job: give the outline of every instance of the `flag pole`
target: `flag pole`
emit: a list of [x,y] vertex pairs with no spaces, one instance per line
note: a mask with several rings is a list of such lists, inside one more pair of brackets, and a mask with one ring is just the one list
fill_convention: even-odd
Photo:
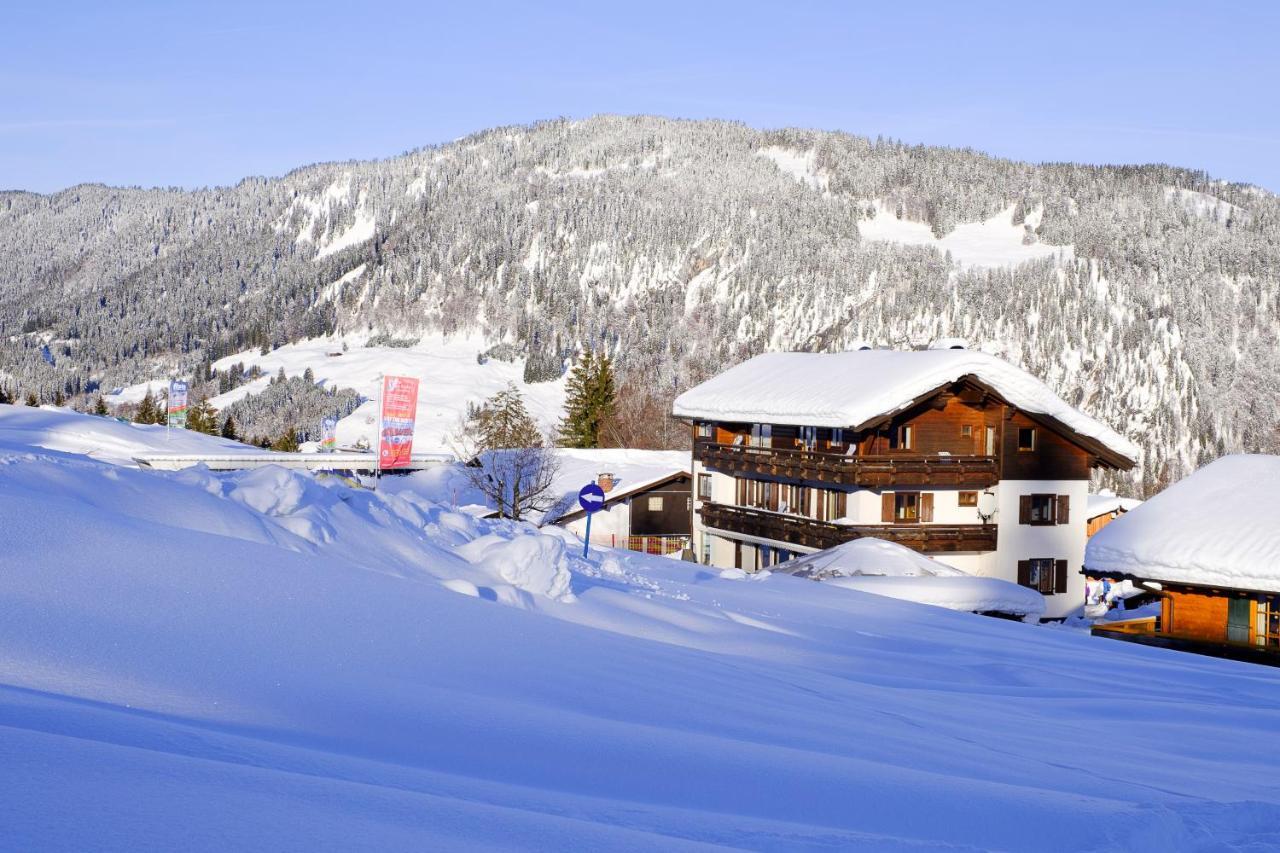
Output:
[[375,456],[375,478],[374,489],[376,492],[380,477],[381,450],[383,427],[382,420],[383,398],[385,379],[384,374],[379,373],[377,379],[378,385],[376,419],[375,421],[376,429],[373,451]]

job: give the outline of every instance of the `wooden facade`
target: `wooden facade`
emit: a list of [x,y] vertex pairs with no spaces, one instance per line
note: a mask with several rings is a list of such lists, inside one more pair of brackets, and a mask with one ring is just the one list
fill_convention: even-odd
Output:
[[997,543],[997,529],[995,525],[929,525],[925,524],[845,525],[802,517],[793,517],[766,510],[708,502],[704,502],[699,511],[705,526],[732,533],[818,549],[826,549],[858,538],[873,537],[895,542],[920,552],[933,553],[995,550]]
[[808,428],[785,424],[770,424],[767,438],[757,425],[741,423],[694,424],[694,455],[705,467],[738,476],[779,477],[811,482],[873,488],[903,485],[986,488],[1001,480],[1088,480],[1093,465],[1110,461],[1113,467],[1130,468],[1128,460],[1101,459],[1094,449],[1047,418],[1020,412],[974,382],[966,379],[934,392],[900,412],[866,424],[842,428]]
[[[1143,624],[1144,631],[1131,631],[1130,635],[1150,634],[1163,641],[1158,644],[1189,650],[1234,657],[1233,651],[1250,651],[1249,659],[1256,659],[1257,652],[1276,656],[1276,663],[1280,665],[1280,593],[1191,585],[1161,583],[1161,613],[1159,619]],[[1108,635],[1116,631],[1101,624],[1094,633]],[[1123,638],[1140,640],[1140,636],[1126,636]]]

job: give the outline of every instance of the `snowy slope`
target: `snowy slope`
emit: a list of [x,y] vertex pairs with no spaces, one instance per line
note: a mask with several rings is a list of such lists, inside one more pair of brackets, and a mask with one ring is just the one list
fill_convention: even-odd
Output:
[[507,523],[481,522],[409,496],[376,494],[278,469],[226,475],[143,472],[0,440],[0,577],[0,819],[7,848],[52,850],[578,849],[1177,850],[1265,849],[1279,843],[1280,672],[919,606],[776,574],[731,581],[687,563],[599,550],[583,561],[559,538]]
[[263,355],[255,351],[243,352],[214,362],[221,371],[236,363],[262,368],[264,377],[209,400],[218,409],[263,389],[282,367],[287,376],[300,376],[310,367],[318,383],[326,387],[352,388],[368,400],[337,425],[338,446],[349,447],[362,439],[372,444],[375,436],[380,374],[411,376],[420,379],[414,449],[419,452],[449,451],[451,437],[469,402],[478,403],[504,389],[508,383],[516,384],[533,419],[543,426],[552,426],[561,418],[564,398],[564,380],[528,385],[523,382],[523,362],[510,363],[492,359],[479,365],[477,355],[489,348],[481,337],[428,336],[412,347],[365,346],[363,338],[320,338],[284,346]]
[[858,232],[864,240],[895,242],[899,244],[930,247],[949,256],[959,267],[988,268],[1010,267],[1030,261],[1051,258],[1064,262],[1071,260],[1074,255],[1073,246],[1059,246],[1024,241],[1029,231],[1022,225],[1012,223],[1013,205],[987,220],[960,224],[940,239],[935,236],[929,224],[898,218],[878,201],[872,205],[872,216],[857,223]]
[[163,426],[123,423],[111,418],[98,417],[49,406],[37,408],[0,404],[0,442],[37,447],[86,455],[117,464],[133,465],[133,457],[146,453],[259,453],[259,449],[236,442],[187,430],[168,430]]
[[1234,455],[1220,458],[1108,524],[1089,540],[1085,560],[1086,567],[1098,571],[1132,574],[1139,578],[1280,592],[1280,515],[1275,504],[1275,488],[1280,479],[1280,456]]

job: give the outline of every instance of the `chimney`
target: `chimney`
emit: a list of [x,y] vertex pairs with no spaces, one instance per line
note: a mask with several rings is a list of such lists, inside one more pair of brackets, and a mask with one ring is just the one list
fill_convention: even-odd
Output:
[[597,483],[606,494],[613,490],[615,483],[615,479],[613,473],[609,472],[600,472],[597,479]]

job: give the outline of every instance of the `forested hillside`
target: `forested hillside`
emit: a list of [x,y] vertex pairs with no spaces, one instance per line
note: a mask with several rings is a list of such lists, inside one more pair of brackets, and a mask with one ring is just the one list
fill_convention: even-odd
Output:
[[889,346],[923,345],[940,336],[957,336],[1035,371],[1066,398],[1111,423],[1147,450],[1139,491],[1229,450],[1280,450],[1280,199],[1258,188],[1216,182],[1204,173],[1162,166],[1120,167],[1015,163],[976,153],[813,131],[759,131],[727,122],[604,117],[498,129],[383,161],[312,165],[278,179],[250,178],[233,187],[191,192],[79,186],[51,196],[0,193],[0,381],[52,397],[190,371],[225,355],[336,331],[409,337],[428,331],[480,331],[491,343],[512,342],[529,353],[531,378],[555,376],[576,350],[605,348],[614,354],[623,379],[643,379],[668,398],[724,366],[766,349],[842,349],[863,341]]

